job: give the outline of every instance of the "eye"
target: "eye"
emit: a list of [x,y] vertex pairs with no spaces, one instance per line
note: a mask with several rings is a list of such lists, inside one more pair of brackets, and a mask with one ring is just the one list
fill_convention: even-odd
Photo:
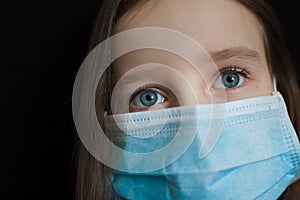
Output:
[[214,88],[234,88],[238,87],[243,84],[246,78],[248,78],[248,72],[245,71],[245,70],[234,68],[228,68],[224,70],[222,71],[224,72],[220,72],[221,74],[218,78],[214,84]]
[[165,101],[165,97],[164,97],[154,90],[150,89],[145,90],[147,91],[142,91],[137,94],[131,101],[133,105],[140,107],[148,107],[161,103]]

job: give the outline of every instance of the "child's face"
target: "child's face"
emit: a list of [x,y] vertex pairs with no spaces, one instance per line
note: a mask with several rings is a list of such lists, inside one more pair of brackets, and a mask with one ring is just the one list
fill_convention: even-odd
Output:
[[[146,4],[141,7],[138,13],[131,11],[125,17],[121,18],[116,28],[116,32],[121,32],[129,29],[141,27],[162,27],[172,29],[183,33],[193,38],[199,43],[208,51],[219,70],[219,75],[211,80],[211,84],[207,84],[207,80],[204,81],[201,75],[187,62],[175,55],[157,50],[142,50],[130,53],[120,58],[114,63],[113,82],[116,83],[120,77],[130,70],[132,70],[131,76],[136,80],[127,85],[124,84],[118,98],[122,100],[116,112],[118,113],[143,111],[151,109],[164,108],[187,105],[195,103],[210,103],[211,94],[216,96],[225,89],[226,97],[228,101],[266,95],[270,95],[273,89],[267,63],[263,41],[262,29],[259,24],[254,15],[245,8],[234,1],[228,0],[165,0],[157,1],[151,0]],[[159,69],[155,67],[134,72],[133,68],[144,63],[158,63],[166,65],[172,68],[182,75],[188,83],[188,85],[192,87],[197,98],[197,102],[190,101],[191,98],[186,90],[185,84],[181,84],[177,77],[164,72],[158,73]],[[170,84],[170,88],[159,84],[155,84],[153,78],[160,76],[164,83]],[[140,85],[139,79],[150,84]],[[174,89],[177,90],[175,96]],[[205,68],[199,70],[205,71]]]

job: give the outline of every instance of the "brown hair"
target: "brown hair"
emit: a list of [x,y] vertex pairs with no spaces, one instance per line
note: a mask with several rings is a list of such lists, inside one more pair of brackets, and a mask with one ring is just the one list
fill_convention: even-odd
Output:
[[[264,42],[269,68],[271,73],[276,74],[278,89],[282,94],[286,101],[290,117],[298,135],[300,132],[300,107],[297,101],[300,96],[295,74],[290,59],[280,28],[279,24],[270,6],[263,0],[234,0],[241,4],[254,13],[263,28]],[[85,148],[78,137],[75,143],[76,167],[76,200],[90,200],[111,199],[113,194],[116,199],[120,199],[113,191],[110,179],[110,169],[105,166],[95,159]],[[109,37],[113,35],[113,30],[119,18],[127,13],[141,4],[149,0],[103,0],[98,16],[95,22],[93,33],[91,38],[90,51],[98,44]],[[110,72],[108,69],[99,83],[96,96],[96,105],[102,113],[105,110],[109,110],[109,104],[110,98],[106,95],[110,93]],[[281,198],[288,194],[286,191]],[[102,115],[98,114],[98,117]]]

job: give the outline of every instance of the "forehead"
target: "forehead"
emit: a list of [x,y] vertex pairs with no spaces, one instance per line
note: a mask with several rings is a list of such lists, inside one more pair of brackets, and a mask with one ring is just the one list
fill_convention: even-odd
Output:
[[263,54],[263,48],[262,33],[260,25],[254,15],[248,10],[234,0],[165,0],[151,0],[131,11],[122,17],[116,27],[116,32],[120,32],[129,29],[141,27],[162,27],[172,29],[186,34],[193,38],[202,45],[209,51],[213,51],[235,46],[244,46],[257,51],[261,54]]

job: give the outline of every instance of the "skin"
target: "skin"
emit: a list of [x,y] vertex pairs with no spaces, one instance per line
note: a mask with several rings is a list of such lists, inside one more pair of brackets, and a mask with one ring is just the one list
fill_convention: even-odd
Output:
[[[205,67],[198,69],[203,73],[202,75],[186,61],[170,53],[157,50],[140,50],[125,55],[121,57],[114,63],[113,74],[113,85],[117,85],[122,76],[128,76],[127,79],[135,80],[130,83],[121,81],[121,87],[116,104],[115,113],[137,112],[147,110],[206,103],[216,103],[211,101],[212,96],[218,97],[225,92],[226,97],[226,101],[231,101],[253,97],[271,95],[273,88],[272,80],[268,68],[263,41],[262,29],[254,15],[241,5],[232,0],[161,0],[159,1],[151,0],[139,8],[131,11],[121,18],[116,26],[115,33],[119,33],[126,30],[144,27],[163,27],[181,32],[191,37],[204,47],[211,57],[218,69],[218,75],[214,77],[208,77]],[[150,88],[159,94],[161,98],[159,102],[151,106],[141,106],[139,103],[139,94],[148,90]],[[228,69],[235,69],[241,80],[239,85],[233,88],[225,88],[220,78],[224,73],[228,73]],[[186,79],[181,81],[182,84],[178,84],[178,78],[175,73],[171,75],[163,70],[159,70],[159,66],[149,67],[144,67],[143,70],[134,70],[135,67],[147,63],[158,63],[169,66]],[[161,84],[154,84],[157,78],[152,79],[159,76],[163,80]],[[247,72],[245,77],[243,72]],[[187,81],[187,85],[182,83]],[[204,75],[206,80],[202,79]],[[142,90],[138,89],[143,86]],[[224,99],[219,102],[225,101]]]

